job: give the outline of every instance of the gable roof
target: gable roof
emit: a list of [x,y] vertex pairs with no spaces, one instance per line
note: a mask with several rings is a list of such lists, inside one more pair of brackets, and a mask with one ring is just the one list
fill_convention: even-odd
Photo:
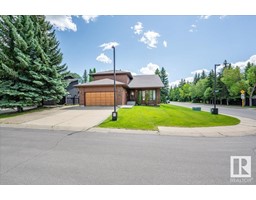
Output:
[[[98,80],[86,83],[75,85],[75,87],[91,86],[110,86],[114,85],[114,81],[111,79],[106,78],[104,79]],[[116,80],[116,85],[124,85],[124,86],[127,84],[117,81]]]
[[135,76],[134,76],[132,81],[129,83],[128,87],[131,88],[160,88],[164,87],[164,86],[159,76],[157,75],[137,75]]
[[[109,75],[114,74],[114,70],[110,70],[106,71],[103,71],[89,74],[93,76],[98,75]],[[131,73],[127,71],[117,70],[116,69],[116,74],[127,74],[132,80],[133,77]]]

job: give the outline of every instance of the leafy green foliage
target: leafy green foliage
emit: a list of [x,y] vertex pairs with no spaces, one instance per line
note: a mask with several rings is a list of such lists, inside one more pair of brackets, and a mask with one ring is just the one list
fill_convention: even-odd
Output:
[[[250,106],[252,105],[252,97],[255,92],[256,88],[256,66],[250,63],[249,62],[243,72],[239,67],[232,67],[230,64],[224,63],[224,66],[217,75],[216,80],[216,96],[219,103],[223,103],[221,102],[225,99],[228,106],[230,99],[240,101],[240,91],[243,90],[249,94]],[[200,74],[196,73],[193,82],[188,83],[182,78],[178,86],[171,87],[169,92],[170,100],[175,101],[181,101],[204,102],[213,102],[214,92],[214,85],[215,77],[214,72],[212,69],[207,76],[204,71]]]

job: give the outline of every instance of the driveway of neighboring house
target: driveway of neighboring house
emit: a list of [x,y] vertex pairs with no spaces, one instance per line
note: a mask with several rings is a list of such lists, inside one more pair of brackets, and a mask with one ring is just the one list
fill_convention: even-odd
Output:
[[99,124],[103,121],[109,116],[110,116],[113,109],[112,107],[89,107],[71,106],[66,107],[56,108],[39,112],[30,113],[22,115],[16,117],[0,119],[0,125],[3,126],[22,128],[35,128],[44,129],[65,130],[70,130],[77,131],[86,130]]

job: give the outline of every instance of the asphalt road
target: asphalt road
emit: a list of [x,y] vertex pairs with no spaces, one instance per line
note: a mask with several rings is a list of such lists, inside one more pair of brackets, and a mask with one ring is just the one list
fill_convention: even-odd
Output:
[[[217,105],[218,110],[219,108],[219,113],[222,114],[232,115],[234,116],[243,117],[247,118],[254,119],[256,120],[256,108],[244,108],[237,106],[225,106]],[[185,106],[183,107],[188,107],[192,108],[193,106],[196,107],[201,107],[203,111],[209,111],[210,113],[210,109],[213,108],[213,105],[203,104],[196,103],[180,102],[170,102],[170,104],[174,105]]]
[[239,184],[256,184],[256,136],[213,138],[207,137],[182,137],[153,135],[125,134],[77,132],[23,129],[1,128],[0,133],[0,184],[115,184],[237,184],[230,181],[230,156],[251,156],[252,162],[252,175],[253,179],[248,182]]

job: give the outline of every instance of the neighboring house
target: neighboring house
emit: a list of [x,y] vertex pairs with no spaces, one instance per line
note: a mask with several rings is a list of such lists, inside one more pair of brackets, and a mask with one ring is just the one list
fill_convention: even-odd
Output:
[[65,78],[66,83],[67,81],[67,85],[66,92],[67,90],[67,95],[63,97],[63,98],[59,104],[79,104],[79,90],[74,86],[77,85],[79,83],[79,79],[73,78],[72,76],[68,76],[66,77]]
[[[160,79],[158,75],[138,75],[134,76],[129,72],[118,70],[116,70],[116,95],[117,105],[136,104],[134,103],[145,105],[155,105],[160,104],[160,89],[164,86]],[[75,86],[79,89],[80,99],[80,105],[89,106],[109,106],[114,105],[114,75],[113,70],[90,74],[94,80],[92,82],[80,84]]]

